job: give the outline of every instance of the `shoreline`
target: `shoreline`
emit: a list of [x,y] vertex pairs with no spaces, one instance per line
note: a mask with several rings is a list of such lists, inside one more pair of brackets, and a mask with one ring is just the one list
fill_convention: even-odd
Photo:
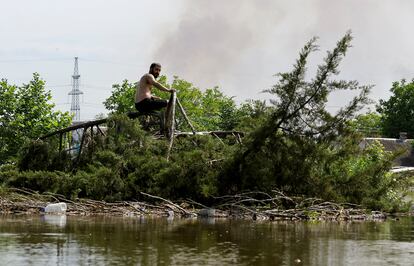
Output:
[[70,216],[103,216],[126,217],[161,217],[196,218],[240,219],[257,221],[330,221],[334,222],[343,221],[383,221],[391,217],[397,219],[401,216],[414,216],[413,212],[391,214],[378,211],[370,211],[359,208],[355,205],[345,204],[340,204],[329,202],[323,202],[305,207],[286,209],[278,209],[264,208],[260,206],[248,206],[231,202],[210,207],[207,207],[199,203],[189,200],[176,203],[166,199],[148,194],[141,193],[152,199],[155,199],[157,203],[134,201],[107,202],[88,199],[69,200],[60,195],[49,193],[40,194],[22,189],[10,188],[0,194],[0,215],[31,215],[54,214],[57,213],[44,212],[44,208],[51,203],[64,202],[67,206],[67,211],[57,214],[64,214]]

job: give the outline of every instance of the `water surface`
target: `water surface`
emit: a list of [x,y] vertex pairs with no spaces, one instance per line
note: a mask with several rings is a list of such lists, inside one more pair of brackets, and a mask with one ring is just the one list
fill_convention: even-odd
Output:
[[0,265],[384,265],[414,265],[414,219],[410,217],[380,222],[264,222],[225,220],[176,219],[172,220],[164,219],[100,217],[92,217],[48,216],[0,216]]

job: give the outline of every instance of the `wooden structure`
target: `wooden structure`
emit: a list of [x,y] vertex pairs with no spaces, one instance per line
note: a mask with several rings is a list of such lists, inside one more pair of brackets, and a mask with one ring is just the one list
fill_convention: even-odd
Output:
[[[189,119],[185,111],[177,97],[175,92],[171,94],[169,103],[166,109],[165,122],[164,121],[164,116],[162,112],[131,112],[127,114],[129,118],[134,119],[144,116],[155,117],[159,119],[159,125],[160,129],[159,132],[163,132],[169,142],[167,156],[168,159],[173,145],[174,137],[180,137],[200,135],[211,135],[219,138],[223,138],[227,136],[234,136],[241,145],[241,139],[244,135],[244,132],[234,131],[196,131]],[[79,143],[79,147],[76,159],[75,168],[79,161],[85,141],[86,133],[89,131],[92,138],[95,133],[98,134],[105,135],[104,131],[102,130],[100,126],[108,122],[108,118],[106,118],[95,120],[77,124],[50,133],[42,136],[38,139],[44,140],[54,136],[59,136],[59,152],[62,152],[64,141],[71,138],[70,133],[78,130],[82,130],[81,138]],[[176,127],[175,116],[176,104],[192,131],[190,132],[176,132]],[[69,143],[69,150],[75,150],[71,148]]]

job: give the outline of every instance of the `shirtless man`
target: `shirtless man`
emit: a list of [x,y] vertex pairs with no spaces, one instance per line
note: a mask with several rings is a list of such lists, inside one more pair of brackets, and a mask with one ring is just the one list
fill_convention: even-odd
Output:
[[150,67],[149,73],[142,76],[137,86],[137,90],[135,96],[135,105],[136,109],[140,112],[150,112],[156,110],[160,110],[168,105],[168,101],[152,95],[151,90],[153,86],[162,91],[170,92],[171,93],[175,91],[174,89],[169,89],[164,86],[156,81],[161,71],[161,65],[157,63],[152,63]]

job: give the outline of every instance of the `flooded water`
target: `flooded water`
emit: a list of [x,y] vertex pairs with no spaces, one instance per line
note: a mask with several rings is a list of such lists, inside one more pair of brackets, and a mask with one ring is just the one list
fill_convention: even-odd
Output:
[[0,216],[0,265],[221,265],[414,265],[414,219],[409,217],[381,222],[265,222],[222,220],[178,219],[172,220],[162,219],[134,218],[51,216]]

